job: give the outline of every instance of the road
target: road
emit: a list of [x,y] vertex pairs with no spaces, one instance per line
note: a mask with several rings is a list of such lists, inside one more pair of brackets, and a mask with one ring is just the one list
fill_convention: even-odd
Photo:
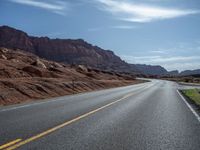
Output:
[[6,107],[0,109],[0,145],[5,148],[9,146],[8,150],[14,149],[27,150],[114,150],[188,150],[200,150],[200,123],[177,92],[177,89],[181,87],[174,82],[158,80],[151,80],[153,81],[136,85],[92,92],[56,98],[46,101],[42,101]]

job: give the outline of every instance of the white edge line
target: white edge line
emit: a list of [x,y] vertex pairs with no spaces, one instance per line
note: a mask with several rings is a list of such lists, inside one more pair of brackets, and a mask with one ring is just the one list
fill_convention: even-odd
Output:
[[188,107],[192,112],[195,116],[200,123],[200,117],[197,113],[186,100],[179,91],[178,89],[177,91],[179,95],[186,104]]

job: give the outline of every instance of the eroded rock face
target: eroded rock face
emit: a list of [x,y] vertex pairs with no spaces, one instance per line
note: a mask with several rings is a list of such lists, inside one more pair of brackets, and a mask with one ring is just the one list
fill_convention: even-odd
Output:
[[74,64],[85,65],[106,70],[125,71],[130,72],[130,67],[127,63],[123,61],[111,51],[107,50],[104,50],[96,46],[94,46],[88,43],[81,39],[74,40],[68,39],[50,39],[47,37],[33,37],[28,35],[24,32],[7,26],[4,26],[0,27],[0,46],[15,49],[19,49],[33,53],[42,58],[44,58],[50,60],[64,63],[69,64]]
[[[57,76],[56,73],[48,69],[52,63],[53,64],[55,63],[53,62],[38,58],[38,57],[32,54],[31,55],[28,53],[21,51],[17,50],[13,50],[4,48],[0,48],[0,78],[10,78],[29,77],[53,77]],[[60,65],[59,63],[58,66]]]
[[164,68],[160,66],[156,66],[141,64],[137,64],[135,65],[136,67],[141,73],[149,75],[164,75],[168,73],[168,71]]
[[39,69],[33,66],[27,66],[21,69],[26,72],[32,76],[36,76],[41,77],[43,76],[43,72]]
[[25,32],[11,28],[7,26],[4,26],[0,27],[0,46],[8,48],[11,48],[16,49],[16,48],[24,50],[26,49],[27,51],[32,52],[34,53],[34,49],[31,41],[27,34]]
[[94,90],[125,85],[132,83],[134,81],[134,77],[127,78],[127,75],[117,75],[111,72],[104,72],[99,70],[89,69],[85,66],[81,65],[68,66],[57,62],[49,61],[42,59],[37,56],[23,51],[4,48],[0,48],[0,55],[4,55],[7,59],[0,57],[0,105],[14,104],[29,100],[32,100],[46,98],[81,92]]
[[[7,26],[2,26],[0,29],[0,46],[15,49],[19,49],[36,54],[38,56],[45,59],[72,65],[82,65],[100,69],[101,70],[111,71],[122,72],[151,75],[164,75],[168,74],[167,70],[161,66],[139,65],[134,65],[129,64],[122,60],[110,50],[105,50],[99,47],[92,45],[81,39],[74,40],[68,39],[51,39],[47,37],[36,37],[30,36],[24,32]],[[38,64],[40,63],[35,63]]]

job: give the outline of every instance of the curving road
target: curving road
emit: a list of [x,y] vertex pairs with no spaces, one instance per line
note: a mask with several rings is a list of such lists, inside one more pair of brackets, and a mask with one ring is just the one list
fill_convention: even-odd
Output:
[[149,82],[136,85],[105,90],[98,91],[70,96],[66,96],[45,101],[41,101],[37,102],[0,108],[0,149],[42,150],[130,150],[200,150],[200,123],[197,118],[188,107],[180,96],[176,90],[182,87],[171,81],[153,80]]

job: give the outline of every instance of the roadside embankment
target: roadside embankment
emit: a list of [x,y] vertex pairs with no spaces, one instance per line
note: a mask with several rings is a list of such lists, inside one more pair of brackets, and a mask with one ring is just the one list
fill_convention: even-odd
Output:
[[183,89],[185,90],[181,90],[182,94],[184,94],[185,98],[186,97],[194,103],[199,106],[200,109],[200,89]]
[[136,79],[134,75],[130,74],[120,73],[109,71],[99,70],[94,68],[90,68],[83,65],[68,65],[51,61],[46,60],[40,58],[35,55],[18,50],[13,50],[4,48],[0,48],[0,105],[7,105],[14,104],[41,99],[43,99],[85,92],[123,86],[140,83],[145,81],[140,80]]

